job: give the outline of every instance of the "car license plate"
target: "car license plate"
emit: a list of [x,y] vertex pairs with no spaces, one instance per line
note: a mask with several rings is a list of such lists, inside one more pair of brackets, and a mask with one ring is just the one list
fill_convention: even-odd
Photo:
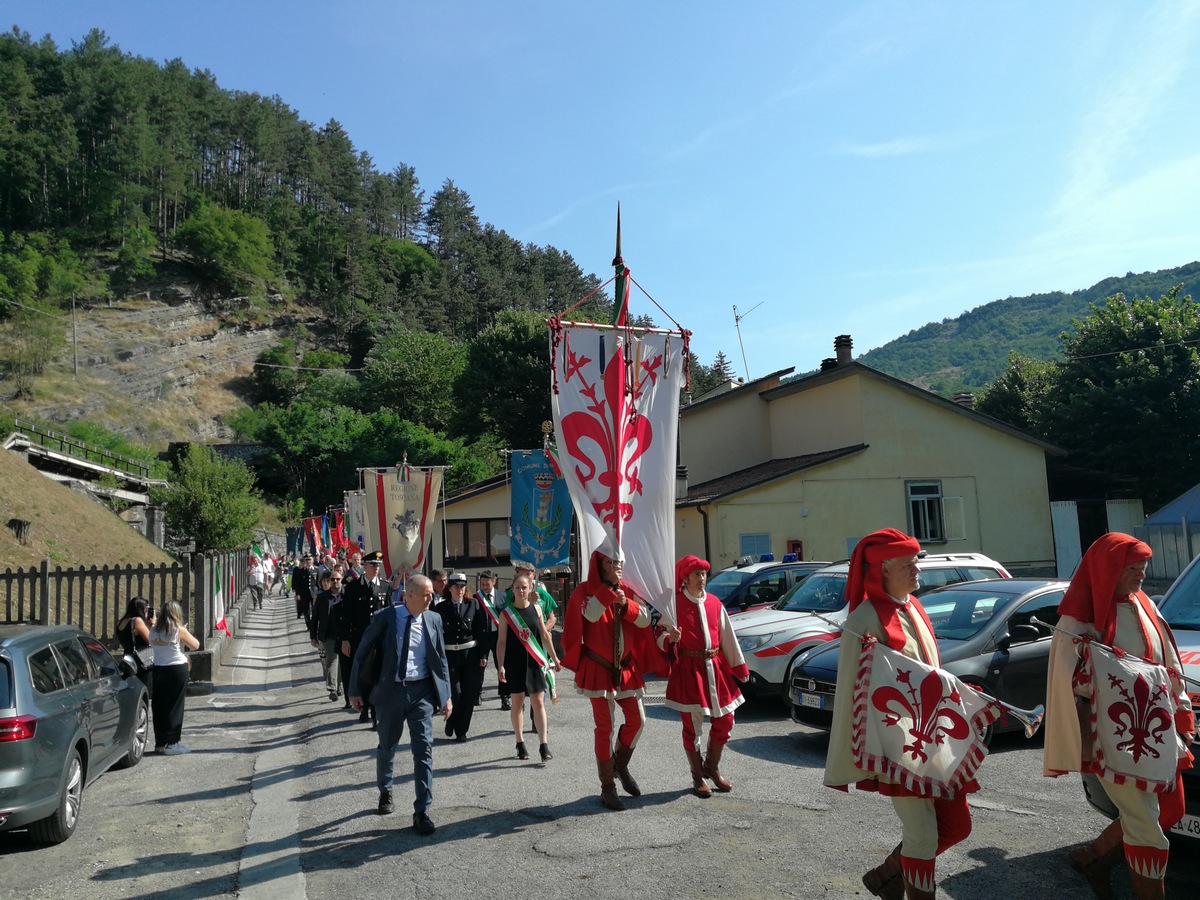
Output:
[[1185,814],[1179,823],[1173,826],[1171,830],[1172,832],[1194,838],[1200,839],[1200,816]]
[[800,696],[800,706],[817,709],[824,709],[823,697],[815,694],[802,693]]

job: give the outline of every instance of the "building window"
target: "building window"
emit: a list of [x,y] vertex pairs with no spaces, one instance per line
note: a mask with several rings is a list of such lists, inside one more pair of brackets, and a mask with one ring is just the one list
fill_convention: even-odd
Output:
[[946,539],[941,481],[910,481],[905,483],[910,533],[921,542],[943,543]]
[[454,568],[506,566],[510,564],[508,519],[492,519],[451,520],[445,523],[446,544],[444,565]]
[[771,552],[771,542],[769,533],[740,533],[739,538],[739,558],[745,556],[751,556],[755,562],[760,556]]

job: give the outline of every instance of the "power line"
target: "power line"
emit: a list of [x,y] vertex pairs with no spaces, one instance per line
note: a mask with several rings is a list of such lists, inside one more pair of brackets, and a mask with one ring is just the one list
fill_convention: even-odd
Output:
[[14,306],[62,321],[70,321],[69,317],[55,315],[33,307],[28,306],[6,298],[0,297],[0,302],[4,302]]
[[344,373],[365,371],[363,368],[326,368],[295,366],[258,362],[252,364],[256,367],[261,367],[302,371],[325,372],[342,372]]

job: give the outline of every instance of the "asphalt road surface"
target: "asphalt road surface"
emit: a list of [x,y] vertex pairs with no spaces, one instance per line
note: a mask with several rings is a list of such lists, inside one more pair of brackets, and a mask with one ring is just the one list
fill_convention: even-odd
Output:
[[[875,795],[836,792],[821,786],[826,736],[790,723],[777,701],[743,705],[722,765],[734,792],[704,800],[692,796],[677,716],[661,704],[663,682],[652,682],[646,704],[649,722],[630,766],[644,793],[620,813],[599,804],[589,705],[566,685],[550,713],[551,763],[538,764],[535,736],[527,736],[533,761],[517,761],[508,714],[499,709],[491,667],[467,743],[448,741],[435,720],[434,836],[420,837],[411,828],[411,759],[405,739],[396,755],[395,814],[379,817],[374,779],[375,734],[324,693],[316,657],[288,598],[274,597],[245,619],[236,661],[211,696],[188,698],[183,742],[195,752],[179,757],[147,756],[136,769],[106,774],[86,792],[78,831],[60,847],[36,847],[22,833],[0,834],[0,895],[18,897],[154,898],[501,898],[869,898],[859,878],[898,841],[899,825],[888,801]],[[1065,862],[1065,851],[1097,834],[1105,822],[1086,805],[1076,777],[1042,778],[1040,738],[1002,735],[980,771],[981,792],[972,798],[974,833],[938,859],[939,895],[962,900],[1088,898],[1092,894]],[[1200,844],[1176,843],[1167,884],[1172,896],[1192,897],[1200,886]],[[1132,897],[1126,876],[1116,876],[1118,897]]]

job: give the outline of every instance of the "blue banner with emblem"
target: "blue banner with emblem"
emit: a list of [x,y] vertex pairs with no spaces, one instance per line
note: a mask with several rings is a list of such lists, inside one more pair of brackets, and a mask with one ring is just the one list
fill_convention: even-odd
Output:
[[511,455],[511,540],[510,553],[513,564],[525,563],[534,570],[568,564],[573,510],[567,487],[544,450],[514,451]]

